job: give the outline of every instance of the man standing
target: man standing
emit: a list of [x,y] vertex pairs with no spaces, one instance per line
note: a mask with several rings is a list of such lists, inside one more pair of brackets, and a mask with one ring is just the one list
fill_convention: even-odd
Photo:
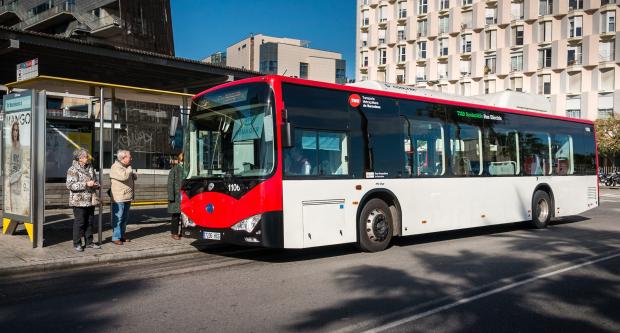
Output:
[[125,237],[125,233],[129,208],[134,197],[135,180],[138,179],[131,166],[131,155],[129,151],[120,149],[117,153],[117,161],[111,167],[110,173],[111,185],[111,194],[113,214],[112,226],[113,230],[112,242],[117,245],[122,245],[130,240]]

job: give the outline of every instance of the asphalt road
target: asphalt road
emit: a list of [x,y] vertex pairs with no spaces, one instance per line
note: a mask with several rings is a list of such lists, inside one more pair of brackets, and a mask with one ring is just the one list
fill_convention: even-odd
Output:
[[286,331],[397,332],[620,332],[620,189],[602,189],[601,207],[581,215],[557,221],[547,230],[531,229],[519,224],[402,238],[386,251],[374,254],[360,253],[350,245],[304,250],[272,250],[219,246],[196,254],[61,271],[0,278],[0,332],[36,331],[135,332],[179,331],[184,332],[282,332]]

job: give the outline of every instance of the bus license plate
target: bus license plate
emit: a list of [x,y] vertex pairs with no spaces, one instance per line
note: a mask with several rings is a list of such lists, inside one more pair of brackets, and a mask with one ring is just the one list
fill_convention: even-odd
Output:
[[212,232],[204,231],[203,234],[203,239],[214,240],[221,240],[221,234],[218,232]]

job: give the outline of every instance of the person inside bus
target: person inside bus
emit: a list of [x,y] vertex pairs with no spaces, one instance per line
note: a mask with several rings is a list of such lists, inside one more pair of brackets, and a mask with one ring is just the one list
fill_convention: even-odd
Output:
[[305,157],[298,147],[290,148],[285,160],[285,173],[293,175],[310,175],[312,168],[310,161]]

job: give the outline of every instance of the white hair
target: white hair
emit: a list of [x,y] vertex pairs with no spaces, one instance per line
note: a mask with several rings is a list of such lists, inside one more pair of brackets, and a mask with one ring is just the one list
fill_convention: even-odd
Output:
[[119,162],[123,160],[126,156],[130,155],[130,152],[128,150],[120,149],[117,152],[117,159]]
[[73,159],[77,161],[78,160],[82,157],[84,156],[88,157],[89,155],[88,151],[86,149],[82,148],[77,148],[79,149],[74,150],[73,155]]

